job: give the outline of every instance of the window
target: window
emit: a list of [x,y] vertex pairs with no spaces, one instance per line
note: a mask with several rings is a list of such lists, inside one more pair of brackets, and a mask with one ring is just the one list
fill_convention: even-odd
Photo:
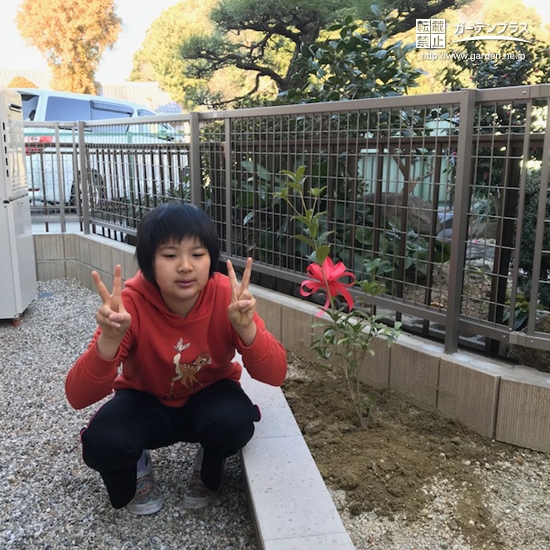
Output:
[[45,116],[45,121],[66,121],[89,120],[91,119],[91,115],[90,102],[86,100],[67,98],[53,96],[48,98],[48,101]]
[[34,118],[39,98],[37,95],[25,94],[21,94],[22,99],[23,115],[23,119],[26,121],[30,121],[34,120]]

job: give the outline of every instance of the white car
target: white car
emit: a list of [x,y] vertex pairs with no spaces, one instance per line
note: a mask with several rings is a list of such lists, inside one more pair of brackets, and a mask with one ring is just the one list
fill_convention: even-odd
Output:
[[[135,178],[145,178],[148,190],[158,183],[158,177],[169,179],[173,187],[185,184],[187,179],[188,154],[179,147],[173,147],[175,158],[161,145],[182,143],[183,135],[167,122],[155,122],[157,114],[141,105],[100,96],[36,89],[16,89],[22,98],[27,160],[27,174],[31,204],[35,206],[40,205],[74,204],[79,174],[79,166],[77,121],[93,121],[113,119],[131,119],[126,123],[95,126],[86,131],[87,155],[88,162],[90,193],[107,198],[107,194],[130,201],[134,193],[139,192],[140,181]],[[139,117],[148,117],[141,122],[135,121]]]

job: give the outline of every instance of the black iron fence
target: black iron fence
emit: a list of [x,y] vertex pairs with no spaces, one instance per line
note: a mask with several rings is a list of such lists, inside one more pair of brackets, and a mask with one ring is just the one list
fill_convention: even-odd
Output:
[[310,251],[294,236],[302,230],[289,209],[276,195],[287,180],[281,171],[306,166],[306,188],[325,188],[320,207],[327,212],[326,223],[333,256],[343,261],[358,277],[365,276],[365,261],[381,258],[392,268],[382,277],[388,292],[372,300],[373,307],[391,319],[401,320],[408,331],[443,340],[449,353],[466,344],[505,357],[511,344],[550,351],[550,335],[541,328],[550,307],[550,207],[548,191],[550,128],[547,114],[550,85],[489,90],[468,90],[442,94],[203,113],[117,121],[80,122],[69,128],[27,122],[29,188],[35,220],[78,219],[85,232],[99,232],[110,238],[131,241],[143,212],[164,201],[185,200],[201,205],[216,222],[224,254],[240,262],[252,255],[260,282],[279,288],[284,280],[290,288],[304,279]]

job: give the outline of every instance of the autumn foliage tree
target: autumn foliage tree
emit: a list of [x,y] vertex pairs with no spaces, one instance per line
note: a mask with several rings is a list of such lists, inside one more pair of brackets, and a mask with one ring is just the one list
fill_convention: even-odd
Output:
[[51,70],[54,89],[96,94],[95,75],[104,52],[115,44],[121,30],[121,19],[116,15],[114,0],[42,0],[38,2],[31,0],[23,0],[16,16],[16,22],[19,32],[29,45],[36,47],[45,58]]

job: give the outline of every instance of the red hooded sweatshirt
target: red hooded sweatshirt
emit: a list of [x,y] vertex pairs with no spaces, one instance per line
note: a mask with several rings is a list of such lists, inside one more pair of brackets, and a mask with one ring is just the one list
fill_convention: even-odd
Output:
[[132,318],[131,324],[122,341],[116,357],[107,361],[98,355],[96,345],[101,329],[97,329],[87,350],[79,358],[67,374],[65,387],[68,400],[75,409],[87,407],[118,389],[130,388],[152,394],[164,404],[176,407],[183,406],[192,394],[221,379],[240,380],[242,366],[233,360],[236,350],[242,355],[243,364],[252,377],[267,384],[278,386],[285,380],[287,366],[285,349],[265,328],[263,320],[255,313],[254,319],[258,330],[251,346],[245,346],[230,323],[227,312],[231,297],[230,283],[227,276],[216,272],[209,280],[192,309],[185,318],[171,312],[164,303],[157,287],[148,281],[139,271],[136,276],[126,281],[122,296],[125,308]]

